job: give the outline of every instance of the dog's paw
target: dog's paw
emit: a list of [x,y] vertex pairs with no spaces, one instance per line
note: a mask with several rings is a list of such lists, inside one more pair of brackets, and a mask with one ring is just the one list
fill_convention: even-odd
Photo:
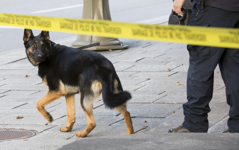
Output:
[[53,121],[53,117],[48,113],[47,112],[47,117],[45,117],[48,122],[51,123]]
[[61,127],[60,130],[62,132],[71,132],[72,128],[66,127]]
[[85,131],[78,131],[76,134],[77,137],[86,137],[87,135],[87,134],[83,132]]

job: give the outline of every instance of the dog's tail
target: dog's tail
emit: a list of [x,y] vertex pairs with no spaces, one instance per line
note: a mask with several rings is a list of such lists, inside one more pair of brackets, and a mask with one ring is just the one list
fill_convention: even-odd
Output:
[[102,73],[101,71],[101,76],[102,90],[102,94],[104,103],[107,107],[111,108],[111,109],[121,105],[125,103],[129,100],[131,99],[131,94],[127,91],[123,91],[123,89],[120,81],[114,69],[113,70],[109,69],[111,70],[105,68],[105,70],[104,68]]

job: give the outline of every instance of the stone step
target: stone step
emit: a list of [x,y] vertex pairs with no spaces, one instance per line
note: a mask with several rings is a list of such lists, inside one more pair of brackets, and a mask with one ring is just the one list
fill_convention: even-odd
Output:
[[65,149],[77,150],[81,147],[83,149],[91,150],[95,149],[100,150],[133,150],[131,149],[137,150],[141,149],[154,150],[158,149],[163,150],[174,150],[187,149],[200,150],[204,149],[217,150],[229,149],[232,150],[238,150],[239,144],[238,139],[238,134],[228,134],[224,133],[216,134],[196,133],[180,133],[176,134],[166,133],[153,132],[149,133],[145,133],[125,136],[125,135],[116,136],[99,138],[88,138],[80,139],[76,141],[66,145],[57,150],[67,150]]

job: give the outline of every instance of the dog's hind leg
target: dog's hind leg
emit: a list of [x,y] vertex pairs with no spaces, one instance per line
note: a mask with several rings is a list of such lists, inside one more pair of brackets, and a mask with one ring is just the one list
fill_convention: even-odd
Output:
[[95,127],[96,125],[93,114],[93,103],[97,100],[100,95],[102,87],[101,83],[98,81],[90,81],[92,80],[91,76],[88,76],[92,73],[90,71],[89,74],[83,75],[80,76],[80,91],[81,97],[80,99],[82,108],[84,111],[86,115],[87,119],[87,126],[84,131],[79,131],[75,134],[79,137],[84,137],[88,135]]
[[57,92],[53,91],[49,91],[43,98],[38,101],[37,106],[38,111],[46,118],[47,121],[51,123],[53,120],[52,116],[46,111],[44,107],[55,100],[61,97],[62,95]]
[[75,96],[74,94],[72,95],[67,95],[65,96],[66,98],[67,111],[68,121],[66,127],[61,127],[60,130],[62,132],[71,132],[74,124],[75,122]]
[[[127,111],[126,104],[123,104],[117,107],[114,108],[118,111],[123,115],[126,122],[127,129],[127,133],[130,134],[134,134],[134,131],[131,118],[130,113]],[[115,93],[118,93],[123,91],[123,89],[120,81],[117,75],[115,75],[115,77],[113,85],[113,89]]]
[[[92,104],[88,105],[86,108],[86,106],[82,106],[83,109],[85,113],[87,118],[87,122],[88,124],[86,128],[84,129],[86,130],[80,131],[79,131],[75,134],[79,137],[84,137],[88,135],[95,127],[96,125],[93,114],[93,105]],[[82,105],[84,105],[83,103]]]
[[131,118],[130,114],[127,110],[126,108],[126,104],[124,104],[122,105],[115,108],[115,109],[121,113],[124,117],[126,123],[127,129],[127,133],[130,134],[134,134],[134,131]]

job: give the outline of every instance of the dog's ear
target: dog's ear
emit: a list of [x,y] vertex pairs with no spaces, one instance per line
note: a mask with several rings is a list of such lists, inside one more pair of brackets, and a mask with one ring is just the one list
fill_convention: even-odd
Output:
[[34,37],[33,33],[31,29],[24,29],[24,33],[23,40],[24,42],[28,42],[30,38],[34,38]]
[[40,36],[46,38],[44,39],[48,40],[50,39],[49,32],[49,31],[42,31],[40,34]]

